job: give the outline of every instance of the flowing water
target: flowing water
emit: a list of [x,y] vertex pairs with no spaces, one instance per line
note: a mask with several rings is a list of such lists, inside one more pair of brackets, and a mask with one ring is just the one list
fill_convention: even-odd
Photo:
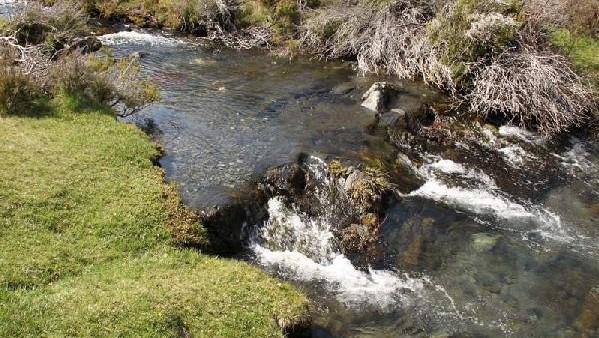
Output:
[[[374,116],[360,108],[358,100],[374,79],[356,76],[348,64],[276,59],[254,51],[232,51],[214,46],[135,32],[122,32],[101,38],[119,54],[140,52],[143,70],[159,84],[163,101],[143,112],[138,121],[157,129],[167,152],[162,161],[169,180],[178,183],[185,202],[195,207],[226,204],[271,166],[294,162],[299,153],[311,154],[307,161],[311,177],[320,184],[316,192],[323,208],[310,215],[274,196],[267,204],[269,220],[250,229],[251,259],[266,270],[295,283],[315,300],[313,337],[503,337],[598,337],[599,317],[599,150],[596,144],[575,138],[555,142],[514,127],[491,128],[478,126],[476,139],[436,147],[426,140],[397,149],[415,178],[408,187],[398,186],[398,202],[391,206],[381,227],[376,256],[366,264],[343,254],[335,235],[338,207],[334,194],[328,193],[327,163],[322,159],[338,158],[357,162],[366,154],[386,157],[398,151],[385,141],[385,134],[373,126]],[[405,84],[399,105],[409,112],[426,100],[435,99],[435,94],[416,84]]]

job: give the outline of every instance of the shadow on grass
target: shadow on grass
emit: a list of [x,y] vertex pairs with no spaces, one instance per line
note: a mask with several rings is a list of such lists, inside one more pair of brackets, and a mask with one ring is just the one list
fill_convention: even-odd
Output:
[[13,117],[36,118],[57,118],[72,114],[90,113],[115,116],[113,109],[109,105],[102,103],[95,99],[90,97],[84,93],[70,92],[72,93],[62,93],[52,99],[44,97],[40,98],[34,98],[19,102],[3,112],[0,112],[0,116]]
[[52,106],[59,116],[66,116],[76,114],[98,114],[115,116],[114,112],[112,108],[106,104],[99,101],[82,92],[63,92],[55,97],[51,102]]
[[13,117],[43,118],[46,117],[55,117],[57,113],[50,100],[46,98],[36,98],[27,101],[19,102],[9,109],[1,113],[0,112],[0,116]]
[[63,112],[86,113],[97,113],[115,116],[113,109],[108,105],[99,101],[82,92],[66,92],[59,95],[53,100],[56,108]]

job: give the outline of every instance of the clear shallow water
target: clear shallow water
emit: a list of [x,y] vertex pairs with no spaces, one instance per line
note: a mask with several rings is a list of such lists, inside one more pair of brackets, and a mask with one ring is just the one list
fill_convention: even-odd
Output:
[[[118,53],[139,52],[148,53],[141,61],[145,70],[160,87],[163,101],[144,112],[143,116],[150,117],[161,131],[167,155],[162,161],[169,179],[180,183],[184,200],[195,207],[223,203],[253,176],[262,174],[269,167],[290,162],[301,152],[318,152],[350,156],[381,142],[381,138],[367,132],[367,125],[373,122],[373,115],[359,108],[359,103],[351,98],[352,94],[360,96],[368,82],[356,76],[352,70],[338,63],[325,63],[309,60],[297,60],[273,59],[259,52],[222,50],[199,44],[195,45],[177,40],[133,32],[123,32],[102,37],[103,42],[116,47]],[[416,90],[409,104],[416,105],[421,91]],[[359,88],[349,93],[345,93],[352,88]]]
[[[270,272],[294,282],[314,298],[316,305],[313,332],[314,337],[523,337],[596,337],[599,318],[599,152],[598,145],[574,138],[557,143],[514,127],[502,127],[497,131],[480,127],[476,139],[439,146],[425,140],[400,150],[422,184],[401,193],[400,201],[388,211],[374,255],[367,263],[342,254],[334,235],[335,227],[330,207],[311,217],[275,198],[268,203],[270,219],[254,231],[252,248],[256,262]],[[120,53],[148,52],[142,59],[143,69],[161,86],[163,101],[141,115],[152,119],[160,131],[167,155],[162,161],[169,179],[180,184],[184,200],[195,207],[225,203],[268,167],[289,162],[302,152],[325,158],[359,159],[365,152],[388,155],[394,151],[369,127],[374,117],[361,109],[357,99],[374,80],[354,76],[354,72],[340,64],[300,60],[292,62],[271,58],[257,52],[237,52],[139,33],[122,33],[102,38]],[[417,106],[425,91],[420,86],[409,86],[403,101],[406,109]],[[325,163],[313,156],[313,176],[321,178],[326,187]],[[324,206],[330,197],[321,189]]]

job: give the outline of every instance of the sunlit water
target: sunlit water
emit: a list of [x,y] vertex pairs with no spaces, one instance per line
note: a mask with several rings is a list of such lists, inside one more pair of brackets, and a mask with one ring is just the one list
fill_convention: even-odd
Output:
[[[296,283],[316,301],[314,337],[503,336],[561,337],[596,336],[599,319],[599,156],[597,145],[575,138],[556,143],[512,126],[493,131],[481,127],[477,143],[454,144],[450,147],[428,147],[425,141],[419,149],[402,149],[419,184],[415,189],[397,191],[401,200],[388,211],[381,229],[378,255],[365,266],[359,266],[341,252],[334,235],[336,225],[326,208],[317,216],[310,216],[275,197],[268,202],[269,220],[252,230],[251,246],[255,262],[271,272]],[[386,154],[394,150],[370,127],[374,116],[359,107],[359,98],[373,80],[355,76],[355,72],[343,64],[274,59],[259,52],[237,52],[175,39],[131,32],[102,37],[120,53],[147,52],[141,60],[143,69],[161,88],[163,100],[143,113],[138,120],[151,119],[159,131],[167,155],[162,161],[169,179],[179,184],[184,201],[196,207],[225,203],[269,167],[294,161],[299,153],[312,154],[311,174],[327,185],[323,158],[359,159],[364,152]],[[416,85],[406,85],[405,109],[413,108],[433,94]],[[323,205],[330,196],[321,189]]]
[[[188,43],[179,40],[133,32],[123,32],[102,37],[105,43],[115,46],[119,53],[140,52],[145,54],[141,61],[145,70],[161,89],[162,101],[142,114],[151,118],[162,132],[162,139],[168,154],[162,161],[169,178],[179,183],[186,202],[194,206],[203,206],[223,203],[253,176],[263,174],[267,168],[292,161],[301,152],[319,152],[342,155],[367,149],[382,139],[368,133],[365,127],[373,121],[373,114],[359,109],[359,104],[351,95],[360,96],[367,82],[342,64],[302,60],[291,62],[285,59],[273,59],[260,52],[226,50]],[[418,91],[412,101],[419,101]]]

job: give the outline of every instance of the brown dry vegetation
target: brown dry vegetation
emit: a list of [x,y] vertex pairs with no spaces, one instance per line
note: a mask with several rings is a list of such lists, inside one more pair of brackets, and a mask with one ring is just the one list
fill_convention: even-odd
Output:
[[159,98],[157,88],[139,76],[140,69],[136,57],[127,57],[116,60],[106,49],[91,55],[102,46],[95,38],[88,38],[87,16],[83,10],[74,3],[58,3],[52,7],[44,7],[36,3],[28,4],[22,13],[7,22],[0,37],[0,63],[2,75],[0,79],[0,114],[29,114],[40,111],[38,103],[63,94],[74,94],[97,103],[121,107],[119,115],[130,115]]
[[[550,0],[559,5],[552,9],[541,0],[509,1],[487,0],[421,1],[400,0],[378,5],[364,1],[351,6],[341,2],[330,2],[323,8],[308,15],[301,28],[299,37],[302,50],[327,57],[340,58],[356,57],[361,71],[371,73],[385,73],[408,79],[419,79],[447,91],[461,107],[481,116],[501,115],[523,126],[535,128],[546,134],[555,134],[596,119],[597,104],[595,89],[591,86],[585,73],[578,73],[568,60],[559,54],[550,42],[551,31],[556,27],[589,28],[599,13],[593,1],[574,2],[569,0]],[[585,16],[579,13],[581,6],[586,8]]]

